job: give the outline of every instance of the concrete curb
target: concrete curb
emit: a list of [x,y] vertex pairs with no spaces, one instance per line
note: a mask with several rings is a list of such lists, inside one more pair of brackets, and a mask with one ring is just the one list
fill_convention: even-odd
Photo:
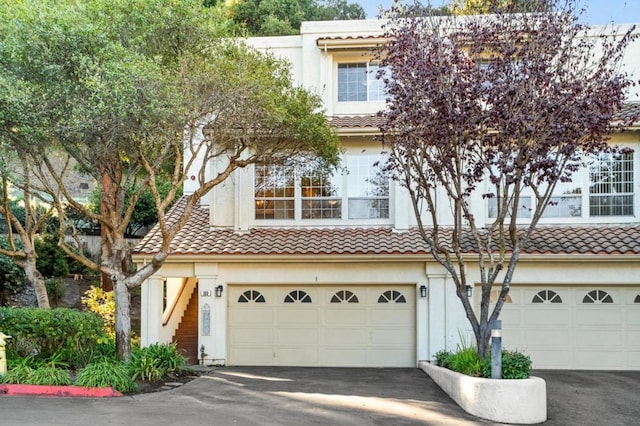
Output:
[[546,383],[543,379],[536,377],[519,380],[496,380],[468,376],[422,361],[419,366],[428,376],[464,410],[470,414],[485,419],[502,423],[515,424],[532,424],[547,421],[547,406]]
[[54,386],[36,385],[14,384],[0,384],[0,396],[45,396],[66,397],[81,398],[79,397],[96,398],[120,397],[124,395],[110,387],[102,388],[90,388],[75,386]]

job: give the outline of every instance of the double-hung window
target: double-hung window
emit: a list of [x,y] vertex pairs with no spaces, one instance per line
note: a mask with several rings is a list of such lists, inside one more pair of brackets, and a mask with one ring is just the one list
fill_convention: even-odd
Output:
[[337,76],[338,84],[338,102],[344,102],[384,101],[385,97],[384,83],[382,79],[378,79],[377,76],[380,66],[376,63],[360,62],[362,63],[342,63],[338,64],[338,72]]

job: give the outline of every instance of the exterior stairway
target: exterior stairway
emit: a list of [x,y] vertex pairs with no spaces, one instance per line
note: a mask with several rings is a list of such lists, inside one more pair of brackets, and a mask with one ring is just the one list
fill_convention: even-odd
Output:
[[172,341],[177,344],[177,347],[187,359],[188,364],[194,365],[198,363],[198,289],[196,285],[189,300],[185,311],[176,331]]

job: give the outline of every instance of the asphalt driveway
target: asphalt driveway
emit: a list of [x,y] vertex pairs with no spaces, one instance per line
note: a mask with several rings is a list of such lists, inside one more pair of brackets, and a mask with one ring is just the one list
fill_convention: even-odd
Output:
[[[377,369],[244,367],[216,369],[185,385],[168,391],[109,399],[21,397],[0,396],[0,424],[15,425],[152,425],[370,425],[486,425],[491,423],[472,417],[459,408],[428,376],[418,369]],[[606,425],[611,426],[640,424],[640,371],[629,372],[575,371],[538,370],[533,374],[547,380],[548,425]]]
[[577,371],[555,370],[535,370],[533,374],[544,379],[547,387],[547,408],[548,420],[544,425],[615,426],[640,425],[640,371]]
[[221,368],[173,390],[105,400],[91,399],[13,397],[0,397],[0,424],[31,425],[132,425],[160,424],[165,425],[297,425],[466,425],[489,424],[465,413],[419,369],[274,368],[255,367],[251,368]]

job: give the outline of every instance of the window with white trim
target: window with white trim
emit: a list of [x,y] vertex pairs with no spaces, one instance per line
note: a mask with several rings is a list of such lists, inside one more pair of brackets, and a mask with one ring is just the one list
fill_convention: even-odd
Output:
[[338,86],[338,102],[354,102],[381,101],[385,101],[385,92],[383,80],[377,78],[378,71],[382,68],[376,63],[368,62],[363,62],[359,63],[339,63],[337,76]]
[[634,212],[634,177],[633,152],[623,154],[601,154],[591,162],[589,170],[590,183],[589,194],[589,215],[594,216],[631,216]]
[[[553,195],[543,214],[543,219],[564,218],[615,217],[633,216],[635,211],[634,174],[634,152],[628,152],[623,154],[616,154],[604,153],[590,157],[586,166],[574,172],[570,182],[558,182]],[[518,217],[524,219],[530,218],[533,207],[533,198],[528,190],[524,189],[521,195],[518,210]],[[494,219],[497,215],[497,198],[490,198],[487,203],[488,217]],[[588,193],[588,197],[583,196]]]
[[361,154],[355,155],[347,154],[344,162],[345,168],[332,172],[309,170],[296,171],[293,167],[262,165],[255,165],[254,192],[255,220],[266,220],[329,219],[333,220],[354,219],[373,220],[378,219],[389,220],[389,173],[382,168],[386,158],[380,154]]

